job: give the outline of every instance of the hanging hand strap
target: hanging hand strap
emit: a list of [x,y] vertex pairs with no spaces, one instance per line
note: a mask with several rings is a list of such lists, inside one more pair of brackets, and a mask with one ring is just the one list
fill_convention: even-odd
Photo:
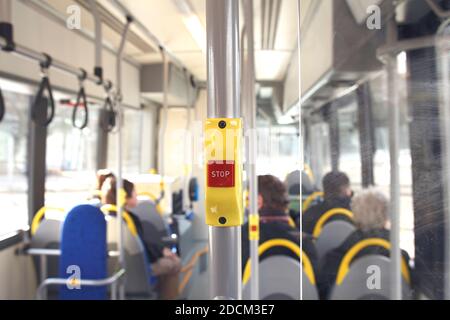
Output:
[[[89,118],[88,104],[86,95],[83,83],[87,76],[87,72],[81,68],[82,74],[79,79],[80,81],[80,89],[77,96],[77,100],[75,105],[73,109],[72,118],[72,123],[74,127],[79,129],[81,130],[87,127]],[[80,126],[77,123],[76,118],[77,120],[77,115],[79,108],[83,108],[84,110],[84,117],[83,121]]]
[[108,96],[105,100],[104,107],[105,113],[102,120],[102,128],[107,132],[112,132],[116,125],[116,113],[114,110],[112,102],[109,96],[108,94]]
[[[55,111],[55,105],[52,91],[50,81],[48,75],[48,69],[51,65],[52,59],[49,55],[44,54],[46,57],[46,61],[40,63],[43,76],[34,102],[32,106],[31,113],[31,119],[36,123],[42,126],[47,127],[52,121],[54,117]],[[39,114],[42,114],[43,112],[42,108],[47,108],[50,107],[50,114],[47,116],[45,121],[39,121]],[[47,90],[49,100],[49,104],[43,106],[43,102],[44,94],[45,90]]]
[[5,105],[1,89],[0,90],[0,123],[3,119],[5,114]]

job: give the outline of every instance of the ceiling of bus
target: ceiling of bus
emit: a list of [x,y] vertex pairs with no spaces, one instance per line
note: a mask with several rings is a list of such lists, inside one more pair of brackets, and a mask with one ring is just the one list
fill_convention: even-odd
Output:
[[[206,81],[206,4],[204,0],[120,0],[134,16],[138,19],[200,80]],[[297,45],[297,13],[296,0],[254,0],[254,7],[256,76],[259,81],[280,81],[284,78],[293,53]],[[136,28],[132,27],[132,32],[141,37],[141,42],[135,41],[127,44],[125,55],[144,65],[161,61],[161,55],[153,43]],[[88,10],[87,0],[40,0],[49,4],[61,13],[66,15],[67,7],[72,4],[80,4],[82,11],[81,19],[83,29],[93,34],[94,27],[92,15]],[[117,49],[120,39],[119,34],[110,27],[104,26],[104,39]],[[109,0],[98,0],[98,2],[118,20],[123,22],[123,15],[113,6]],[[188,25],[190,20],[197,20],[194,30]],[[312,0],[304,0],[306,8]],[[241,26],[243,25],[242,10],[241,11]],[[188,8],[188,12],[183,8]]]

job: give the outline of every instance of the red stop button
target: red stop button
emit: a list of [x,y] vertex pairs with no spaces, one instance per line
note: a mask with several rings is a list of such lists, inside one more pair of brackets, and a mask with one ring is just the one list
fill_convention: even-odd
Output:
[[230,188],[235,186],[235,165],[234,161],[219,161],[221,162],[213,161],[209,161],[207,168],[207,183],[208,187],[225,188]]

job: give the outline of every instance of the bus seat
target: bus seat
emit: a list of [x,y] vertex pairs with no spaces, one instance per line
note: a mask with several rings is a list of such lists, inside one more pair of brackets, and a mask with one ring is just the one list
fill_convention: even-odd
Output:
[[[388,257],[381,255],[368,255],[359,258],[352,264],[348,273],[343,281],[340,285],[336,284],[332,290],[330,297],[331,300],[389,300],[391,296],[391,285],[390,274],[391,262]],[[403,299],[412,299],[412,291],[404,276],[402,278],[402,293]],[[379,281],[376,285],[374,277],[375,273],[379,271]],[[378,267],[378,271],[373,271],[374,266]]]
[[[382,238],[368,238],[360,241],[350,248],[341,261],[338,271],[335,285],[330,296],[333,299],[339,300],[346,299],[359,300],[366,299],[390,299],[390,267],[391,259],[379,254],[370,254],[357,258],[358,254],[363,250],[369,247],[381,247],[387,250],[391,250],[391,244],[386,240]],[[404,299],[410,299],[412,295],[410,286],[411,282],[411,278],[409,269],[406,260],[402,257],[401,262],[402,284],[402,291]],[[379,278],[379,283],[374,287],[371,283],[375,282]],[[374,270],[374,266],[379,267]],[[377,273],[380,277],[375,277]]]
[[[30,241],[30,248],[35,249],[59,249],[60,247],[62,220],[43,219],[40,223]],[[46,274],[45,278],[56,278],[59,274],[59,256],[48,256],[45,258],[47,262]],[[41,276],[41,267],[40,260],[43,257],[33,256],[33,262],[35,266],[37,274],[38,283],[44,282],[43,276]],[[56,292],[55,288],[48,288],[48,296],[52,297],[56,296]]]
[[134,214],[139,217],[142,226],[144,239],[141,239],[147,243],[152,243],[161,244],[170,247],[177,246],[178,242],[177,239],[172,239],[169,230],[169,226],[165,222],[163,218],[159,213],[157,207],[153,201],[149,200],[141,200],[138,204],[133,210]]
[[[136,233],[134,233],[124,222],[123,235],[123,240],[125,264],[127,271],[125,275],[125,293],[128,298],[155,298],[155,279],[151,274],[151,266],[142,241]],[[108,217],[108,245],[110,249],[117,250],[118,234],[117,217]],[[109,270],[117,270],[118,266],[118,259],[110,259]]]
[[[306,254],[300,250],[299,246],[293,242],[285,239],[272,239],[265,242],[259,246],[258,251],[259,257],[268,250],[275,247],[283,247],[292,251],[299,257],[299,261],[291,257],[283,255],[275,255],[267,257],[260,262],[259,274],[260,292],[260,298],[264,300],[285,299],[300,300],[300,273],[303,269],[302,278],[303,300],[318,300],[318,295],[314,270],[310,260]],[[243,295],[244,299],[250,298],[250,286],[251,268],[249,259],[245,266],[243,276]],[[303,268],[300,265],[300,256],[302,256]],[[293,280],[298,278],[298,281]]]
[[335,248],[339,247],[347,238],[351,234],[356,230],[355,226],[350,223],[346,221],[340,221],[338,220],[330,222],[324,226],[321,233],[317,239],[315,243],[317,251],[319,261],[329,252]]
[[343,208],[334,208],[325,212],[319,219],[315,225],[313,231],[313,237],[317,239],[321,234],[323,229],[326,225],[327,223],[331,222],[333,218],[338,217],[342,217],[348,221],[350,221],[349,223],[353,221],[353,214],[350,210]]
[[[300,262],[287,256],[279,255],[275,255],[266,258],[260,262],[259,273],[259,280],[260,300],[300,300]],[[318,294],[315,285],[310,282],[304,271],[302,274],[303,284],[303,300],[318,300]],[[243,299],[250,299],[250,282],[247,282],[243,288]]]
[[133,208],[133,213],[138,216],[143,226],[145,234],[145,229],[144,224],[148,223],[152,224],[157,231],[159,236],[163,238],[168,236],[168,228],[163,219],[159,213],[157,207],[153,201],[149,200],[141,200],[135,208]]
[[[98,208],[88,205],[80,205],[72,209],[68,214],[62,226],[61,241],[60,272],[60,278],[69,278],[73,275],[70,270],[71,265],[79,268],[81,279],[103,279],[107,277],[107,258],[106,223],[104,215]],[[63,300],[102,300],[107,299],[107,290],[106,286],[92,287],[83,287],[77,290],[71,289],[66,286],[60,286],[60,292],[59,297]]]

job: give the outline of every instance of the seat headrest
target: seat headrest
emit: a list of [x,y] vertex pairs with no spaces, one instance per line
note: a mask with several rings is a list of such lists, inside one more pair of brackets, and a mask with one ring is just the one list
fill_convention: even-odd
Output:
[[[60,277],[69,279],[73,281],[77,275],[71,270],[79,270],[81,279],[95,280],[107,278],[107,246],[106,221],[104,215],[99,208],[89,205],[80,205],[72,209],[68,214],[62,227],[61,244],[60,271]],[[105,286],[101,287],[83,287],[79,290],[75,290],[71,289],[66,286],[60,286],[60,298],[67,300],[101,300],[107,298],[107,289]]]

